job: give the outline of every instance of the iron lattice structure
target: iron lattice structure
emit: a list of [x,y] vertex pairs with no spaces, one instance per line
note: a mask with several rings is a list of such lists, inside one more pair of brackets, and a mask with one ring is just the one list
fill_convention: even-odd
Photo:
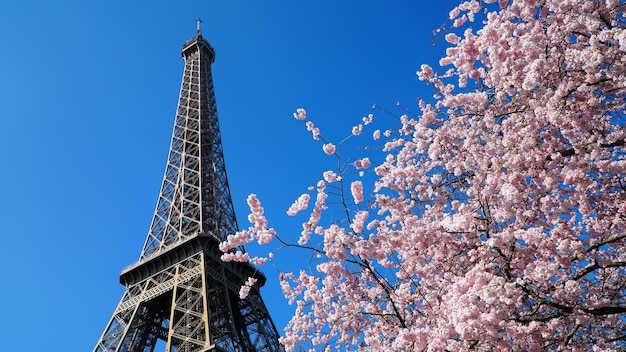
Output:
[[[185,66],[169,155],[162,186],[149,232],[138,262],[122,271],[120,281],[127,289],[93,352],[154,352],[159,340],[164,341],[165,352],[220,351],[282,351],[277,332],[259,292],[260,287],[265,283],[265,277],[248,263],[225,263],[220,260],[219,241],[238,230],[226,173],[211,72],[215,56],[214,50],[202,36],[199,27],[196,37],[184,44],[182,50]],[[240,299],[238,293],[242,284],[250,275],[258,280],[246,299]]]

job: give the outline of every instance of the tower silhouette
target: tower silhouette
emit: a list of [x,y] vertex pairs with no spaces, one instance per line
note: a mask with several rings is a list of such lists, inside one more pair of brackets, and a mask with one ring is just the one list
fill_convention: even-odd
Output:
[[[119,280],[126,288],[122,298],[93,352],[154,352],[158,343],[168,352],[217,351],[283,351],[278,341],[278,334],[259,292],[260,287],[265,283],[265,277],[248,263],[221,262],[218,246],[221,241],[238,230],[226,174],[211,71],[215,56],[214,50],[202,36],[199,19],[196,36],[184,44],[182,50],[185,66],[169,154],[163,181],[154,216],[138,262],[124,269]],[[244,300],[239,297],[239,289],[249,276],[258,281]]]

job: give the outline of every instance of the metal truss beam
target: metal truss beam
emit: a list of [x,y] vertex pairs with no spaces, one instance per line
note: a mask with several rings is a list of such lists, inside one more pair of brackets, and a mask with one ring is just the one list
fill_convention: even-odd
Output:
[[[215,55],[214,50],[198,31],[196,37],[185,43],[182,50],[185,66],[169,153],[161,189],[152,222],[138,262],[123,270],[119,279],[127,289],[93,352],[154,352],[160,339],[164,343],[166,352],[242,351],[284,351],[278,340],[278,334],[258,290],[265,282],[265,277],[248,263],[225,263],[220,260],[219,242],[238,230],[227,178],[216,107],[211,68]],[[246,300],[238,297],[239,288],[250,275],[258,279]]]

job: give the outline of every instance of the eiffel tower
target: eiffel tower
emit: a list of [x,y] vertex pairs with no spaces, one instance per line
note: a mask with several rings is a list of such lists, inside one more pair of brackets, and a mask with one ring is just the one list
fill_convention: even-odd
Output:
[[[211,72],[215,51],[202,36],[198,19],[196,36],[184,44],[182,50],[185,66],[172,139],[163,181],[154,216],[138,262],[124,269],[119,280],[126,288],[122,298],[93,352],[152,352],[165,346],[165,352],[226,351],[284,351],[278,340],[278,334],[260,294],[259,290],[266,278],[249,263],[221,262],[218,246],[221,241],[238,230],[226,173]],[[239,297],[238,290],[249,276],[258,280],[245,300]]]

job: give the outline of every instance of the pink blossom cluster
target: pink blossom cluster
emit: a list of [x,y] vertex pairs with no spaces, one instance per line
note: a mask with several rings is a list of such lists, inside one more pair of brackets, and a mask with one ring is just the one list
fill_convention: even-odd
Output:
[[287,212],[288,216],[294,216],[301,211],[307,209],[310,200],[310,196],[308,193],[304,193],[291,205]]
[[261,204],[256,195],[252,194],[248,196],[247,202],[250,208],[251,212],[248,216],[248,220],[253,224],[254,237],[256,238],[258,243],[262,245],[271,242],[275,235],[275,229],[267,229],[268,222],[264,214],[264,210]]
[[315,140],[320,140],[321,136],[320,131],[314,124],[312,121],[306,121],[306,124],[305,122],[308,132],[309,130],[312,134],[312,138]]
[[221,259],[225,262],[235,261],[242,262],[247,262],[250,258],[248,254],[241,251],[242,250],[236,250],[238,251],[224,253],[221,257]]
[[325,191],[326,185],[324,181],[319,181],[317,187],[317,194],[315,203],[312,211],[309,217],[308,221],[302,224],[303,229],[300,237],[298,241],[298,245],[304,245],[309,242],[311,233],[316,230],[321,219],[323,211],[327,209],[326,200],[328,196]]
[[293,115],[295,119],[300,120],[305,120],[306,118],[306,110],[302,108],[298,108],[294,114]]
[[358,204],[362,202],[364,198],[363,191],[363,186],[361,181],[357,180],[358,181],[353,181],[351,184],[351,191],[353,199],[355,204]]
[[331,183],[335,182],[341,179],[341,177],[333,171],[332,170],[328,170],[323,173],[323,177],[326,182]]
[[252,277],[248,277],[247,281],[241,287],[239,293],[239,298],[244,299],[248,296],[251,289],[258,280],[257,279]]
[[335,153],[336,149],[335,145],[331,143],[327,143],[323,145],[323,150],[327,155],[331,155]]
[[268,222],[264,214],[264,209],[255,194],[248,195],[247,202],[251,211],[247,218],[253,225],[247,229],[239,231],[232,235],[228,235],[225,241],[220,242],[219,248],[224,254],[220,257],[224,262],[233,261],[246,262],[251,260],[257,264],[262,264],[267,260],[263,257],[258,257],[252,258],[242,250],[242,246],[256,240],[259,245],[269,244],[276,235],[275,229],[267,227]]
[[[626,4],[618,0],[467,0],[450,12],[451,29],[444,35],[448,48],[440,61],[441,69],[424,64],[416,75],[436,91],[430,99],[418,100],[419,113],[402,116],[398,125],[374,132],[373,138],[387,137],[383,152],[352,158],[360,162],[327,172],[317,186],[316,200],[297,244],[312,251],[307,267],[279,274],[283,293],[296,310],[280,340],[289,352],[307,345],[316,350],[408,351],[626,351],[626,120]],[[370,167],[370,159],[375,160],[374,179],[355,176],[355,171]],[[228,239],[234,244],[249,241],[248,235],[239,233]],[[341,182],[325,188],[340,177],[350,184],[350,195]],[[339,155],[334,145],[326,142],[324,152]],[[363,188],[371,190],[365,207]],[[244,260],[243,252],[230,255]]]
[[362,232],[364,227],[365,222],[369,216],[369,213],[366,211],[359,211],[355,216],[350,226],[353,231],[358,234]]
[[[273,257],[272,253],[270,253],[269,252],[268,257],[251,257],[247,260],[251,263],[255,265],[260,266],[266,264],[269,259],[271,259],[271,257]],[[243,261],[241,260],[236,260],[239,261]]]
[[364,157],[366,158],[358,159],[354,162],[354,167],[357,169],[365,169],[369,167],[371,163],[369,158],[368,157]]

